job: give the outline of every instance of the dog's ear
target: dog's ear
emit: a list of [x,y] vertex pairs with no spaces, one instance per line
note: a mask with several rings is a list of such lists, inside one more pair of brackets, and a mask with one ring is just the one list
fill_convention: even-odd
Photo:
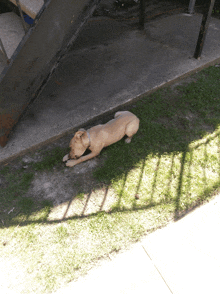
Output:
[[82,136],[86,131],[83,129],[81,129],[75,133],[75,137],[76,139],[80,139]]

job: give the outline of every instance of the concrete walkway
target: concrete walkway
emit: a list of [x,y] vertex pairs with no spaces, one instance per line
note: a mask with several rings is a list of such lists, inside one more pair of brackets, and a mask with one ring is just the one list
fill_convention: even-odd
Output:
[[53,294],[88,293],[98,293],[132,294],[136,293],[161,294],[193,294],[197,293],[204,294],[210,293],[215,294],[220,294],[220,240],[219,236],[220,228],[220,194],[213,200],[192,212],[182,219],[165,227],[149,235],[141,242],[137,244],[129,251],[119,254],[110,261],[104,263],[97,268],[90,271],[87,276],[69,284],[66,288],[63,288]]
[[17,125],[6,147],[0,147],[0,164],[13,157],[23,153],[30,149],[36,148],[69,132],[73,132],[81,125],[98,116],[120,108],[127,103],[131,103],[137,98],[169,82],[173,82],[208,65],[220,62],[220,20],[212,18],[210,25],[201,60],[195,60],[193,56],[199,31],[202,16],[197,14],[190,16],[186,14],[178,14],[145,23],[145,30],[141,31],[137,29],[137,22],[127,21],[121,22],[110,19],[91,19],[81,33],[77,41],[70,52],[66,55],[41,94],[30,107],[26,114]]

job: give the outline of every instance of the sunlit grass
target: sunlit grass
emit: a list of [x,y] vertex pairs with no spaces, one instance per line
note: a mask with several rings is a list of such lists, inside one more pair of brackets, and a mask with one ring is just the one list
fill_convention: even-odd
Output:
[[[219,174],[220,170],[219,157],[219,131],[217,131],[211,140],[198,140],[190,145],[186,151],[178,152],[165,153],[161,155],[154,155],[150,154],[139,162],[135,167],[122,175],[120,179],[112,180],[112,184],[118,196],[118,200],[114,205],[114,209],[119,210],[130,210],[153,205],[172,204],[174,209],[178,209],[179,213],[190,208],[203,201],[207,195],[207,191],[212,192],[219,184]],[[181,199],[180,200],[177,207],[177,199]]]

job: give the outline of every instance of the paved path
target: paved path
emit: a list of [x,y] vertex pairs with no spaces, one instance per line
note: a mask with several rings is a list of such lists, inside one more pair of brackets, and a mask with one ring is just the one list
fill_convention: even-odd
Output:
[[219,236],[220,228],[220,194],[208,203],[198,208],[180,220],[152,233],[130,250],[117,255],[112,261],[105,262],[97,268],[90,271],[87,276],[69,284],[66,288],[63,288],[53,294],[87,293],[142,294],[142,293],[153,294],[187,294],[205,294],[209,293],[216,294],[220,294],[220,240]]

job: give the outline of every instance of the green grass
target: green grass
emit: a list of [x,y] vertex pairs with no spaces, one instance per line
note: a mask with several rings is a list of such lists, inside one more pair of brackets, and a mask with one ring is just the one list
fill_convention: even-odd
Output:
[[[46,201],[42,195],[35,199],[28,196],[35,176],[45,173],[52,176],[54,170],[62,172],[67,169],[63,176],[68,175],[74,178],[76,174],[71,174],[72,169],[64,168],[62,158],[66,153],[68,149],[57,148],[47,153],[42,153],[43,160],[37,163],[31,163],[27,169],[19,168],[14,171],[12,163],[0,170],[0,176],[3,180],[3,187],[0,191],[0,243],[1,257],[7,264],[19,258],[20,266],[19,270],[24,273],[25,278],[22,293],[48,293],[86,272],[92,263],[137,241],[150,232],[164,226],[171,220],[177,220],[191,210],[209,199],[219,191],[220,183],[220,67],[209,67],[193,77],[193,82],[180,85],[174,88],[164,88],[136,103],[130,110],[140,118],[140,128],[130,144],[126,144],[123,140],[103,150],[100,157],[102,163],[94,172],[94,184],[91,189],[97,199],[100,195],[100,189],[107,191],[111,190],[114,196],[111,206],[107,211],[97,211],[84,216],[78,213],[64,219],[56,220],[50,220],[50,214],[54,208],[50,201]],[[83,187],[83,175],[72,185],[76,191],[72,201],[79,204],[92,201],[90,193]]]
[[[123,145],[123,141],[106,149],[107,159],[104,166],[95,172],[95,176],[100,180],[110,182],[118,196],[118,201],[114,206],[114,210],[127,210],[153,206],[157,205],[170,204],[175,212],[175,219],[202,201],[219,186],[219,174],[220,170],[219,157],[220,128],[219,130],[220,96],[219,80],[220,74],[219,68],[212,67],[199,74],[199,79],[187,85],[177,87],[178,95],[169,88],[157,92],[147,99],[138,102],[133,111],[140,119],[140,129],[132,144],[132,148],[128,145]],[[138,194],[138,201],[134,196]]]
[[[43,160],[39,162],[33,164],[33,168],[37,171],[47,170],[50,171],[52,170],[54,166],[59,165],[61,164],[63,156],[64,150],[63,150],[60,148],[57,147],[52,150],[45,152]],[[66,151],[67,153],[67,148]]]

